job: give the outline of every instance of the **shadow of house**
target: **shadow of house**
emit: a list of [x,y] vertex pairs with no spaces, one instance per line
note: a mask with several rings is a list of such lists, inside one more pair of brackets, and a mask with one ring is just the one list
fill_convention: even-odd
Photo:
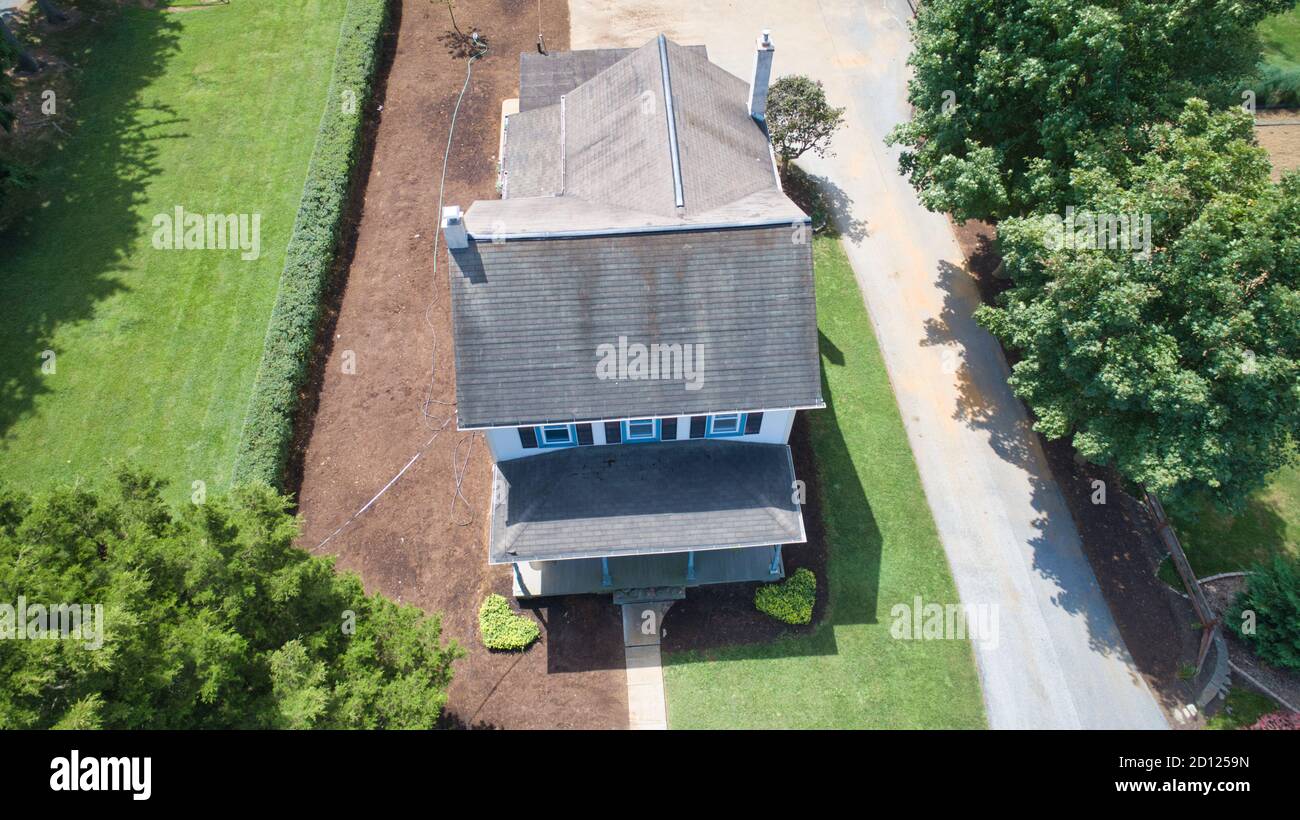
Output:
[[[60,326],[92,319],[97,304],[126,288],[113,274],[123,270],[124,257],[150,226],[135,213],[150,178],[158,172],[156,142],[181,137],[173,129],[182,122],[167,105],[145,103],[143,91],[166,70],[169,55],[178,50],[178,22],[164,12],[131,9],[107,18],[100,26],[83,26],[58,36],[76,37],[75,50],[84,56],[84,79],[78,90],[78,124],[61,150],[38,170],[38,183],[22,197],[20,214],[0,237],[0,302],[7,306],[0,334],[0,447],[14,424],[33,413],[37,399],[50,391],[42,367],[50,352],[59,355],[53,341]],[[76,253],[67,252],[70,243],[75,241]]]
[[[804,513],[809,542],[788,547],[783,554],[788,576],[801,567],[811,569],[819,580],[812,625],[788,626],[754,609],[755,584],[703,589],[671,608],[664,620],[666,663],[687,663],[699,657],[690,652],[726,647],[731,659],[813,656],[839,654],[834,629],[828,627],[879,623],[878,603],[883,537],[857,472],[863,453],[854,453],[848,446],[837,401],[826,376],[826,364],[845,366],[849,354],[819,329],[819,346],[822,359],[822,392],[826,407],[814,413],[799,413],[791,437],[797,476],[806,483]],[[840,531],[829,525],[823,510],[854,510],[859,514],[852,531]],[[812,443],[814,435],[818,443],[815,457]]]

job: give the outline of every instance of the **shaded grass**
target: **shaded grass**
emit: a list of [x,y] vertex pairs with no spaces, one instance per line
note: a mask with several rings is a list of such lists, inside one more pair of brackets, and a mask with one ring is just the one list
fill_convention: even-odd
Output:
[[[75,129],[60,151],[43,165],[28,213],[0,236],[0,303],[6,304],[6,320],[0,329],[0,479],[32,484],[97,479],[112,460],[128,459],[170,480],[169,498],[186,499],[195,480],[215,491],[227,483],[324,100],[346,0],[278,0],[232,4],[180,15],[132,7],[76,34],[89,39],[79,67]],[[152,218],[178,206],[195,213],[260,213],[261,254],[245,262],[238,251],[154,249]],[[54,373],[41,371],[50,350],[56,355]]]
[[[1223,515],[1207,505],[1195,521],[1175,522],[1180,539],[1196,574],[1200,578],[1223,572],[1248,570],[1255,564],[1268,562],[1278,553],[1300,559],[1300,468],[1292,467],[1279,472],[1268,486],[1251,497],[1244,512],[1236,517]],[[1181,583],[1170,562],[1166,560],[1160,570],[1161,578],[1180,589]]]
[[828,407],[808,413],[819,480],[829,557],[827,567],[829,598],[826,619],[810,633],[785,637],[770,643],[665,655],[664,671],[669,723],[673,728],[973,728],[986,726],[972,648],[963,640],[905,641],[891,638],[891,608],[921,595],[926,602],[949,603],[959,601],[861,294],[842,248],[836,238],[818,237],[814,246],[824,394]]

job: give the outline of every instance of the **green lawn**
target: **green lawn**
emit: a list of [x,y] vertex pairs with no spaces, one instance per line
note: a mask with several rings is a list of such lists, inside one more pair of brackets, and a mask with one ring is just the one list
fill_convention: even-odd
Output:
[[1293,10],[1267,19],[1257,27],[1263,44],[1265,61],[1271,63],[1300,67],[1300,9]]
[[1265,715],[1277,711],[1280,707],[1270,698],[1239,686],[1234,686],[1227,695],[1223,710],[1208,719],[1207,728],[1215,730],[1224,730],[1245,729],[1252,725]]
[[[243,0],[228,5],[176,14],[131,8],[100,26],[84,24],[64,35],[75,40],[79,82],[70,104],[78,121],[62,148],[42,166],[29,217],[14,223],[0,238],[0,301],[6,314],[0,326],[0,479],[28,485],[99,478],[109,463],[126,458],[172,480],[171,498],[186,499],[195,480],[214,490],[227,484],[326,93],[346,0]],[[195,213],[260,214],[260,258],[243,262],[239,250],[155,250],[153,218],[178,206]],[[43,372],[46,350],[55,352],[54,373]]]
[[828,578],[817,579],[829,587],[829,613],[811,634],[712,652],[667,655],[664,668],[669,724],[675,728],[865,728],[984,727],[982,700],[971,645],[957,640],[908,641],[892,639],[890,608],[920,595],[926,602],[950,603],[958,600],[862,297],[838,239],[818,238],[815,247],[817,297],[826,410],[809,412],[829,548]]
[[[1245,570],[1257,562],[1264,562],[1280,552],[1300,559],[1300,468],[1292,467],[1279,472],[1268,487],[1252,496],[1244,513],[1234,517],[1221,515],[1208,506],[1194,522],[1182,522],[1177,527],[1181,542],[1198,577],[1204,577],[1222,572]],[[1181,583],[1167,560],[1161,570],[1162,578],[1174,585]]]

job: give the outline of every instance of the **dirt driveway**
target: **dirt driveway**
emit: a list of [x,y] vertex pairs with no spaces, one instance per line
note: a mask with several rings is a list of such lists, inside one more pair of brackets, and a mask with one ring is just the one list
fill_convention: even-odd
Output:
[[[487,592],[509,593],[509,571],[486,565],[487,513],[490,489],[490,457],[481,435],[458,432],[452,419],[454,388],[444,247],[437,277],[433,270],[433,238],[437,223],[438,184],[452,110],[466,76],[466,61],[451,58],[438,37],[451,27],[445,5],[426,0],[396,3],[390,68],[377,105],[382,103],[349,270],[324,346],[319,406],[302,431],[300,510],[305,522],[302,547],[338,557],[338,566],[360,573],[366,588],[444,615],[444,632],[470,651],[457,665],[446,718],[449,725],[515,728],[623,728],[628,720],[620,620],[608,599],[571,599],[536,611],[544,629],[542,642],[521,655],[488,653],[476,639],[476,610]],[[460,28],[477,27],[489,40],[492,52],[476,64],[460,111],[446,179],[445,202],[466,207],[476,199],[493,199],[501,101],[518,95],[518,54],[535,48],[539,19],[537,0],[459,0],[455,7]],[[548,48],[568,48],[568,11],[565,2],[541,0],[541,25]],[[418,453],[419,457],[374,505],[322,546],[317,546],[376,494]]]

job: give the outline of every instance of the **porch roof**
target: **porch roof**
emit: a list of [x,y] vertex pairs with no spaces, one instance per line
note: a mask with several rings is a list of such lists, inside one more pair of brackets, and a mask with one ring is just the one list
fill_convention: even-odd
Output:
[[800,506],[794,500],[794,469],[787,445],[704,440],[578,447],[497,463],[488,560],[492,564],[713,550],[804,542],[806,538]]

